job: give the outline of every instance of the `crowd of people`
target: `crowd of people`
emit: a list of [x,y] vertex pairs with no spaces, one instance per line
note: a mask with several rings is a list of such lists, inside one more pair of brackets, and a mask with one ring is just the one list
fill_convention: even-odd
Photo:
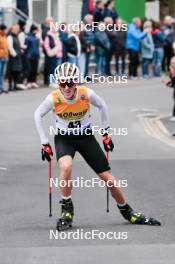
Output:
[[[109,0],[104,5],[103,1],[96,1],[96,5],[93,14],[86,14],[78,29],[70,31],[67,23],[60,23],[58,32],[55,27],[50,27],[51,23],[56,23],[52,17],[47,17],[40,30],[37,25],[31,25],[29,32],[25,31],[25,22],[21,21],[12,25],[9,29],[3,24],[0,25],[0,93],[21,89],[38,88],[37,80],[39,60],[43,60],[43,75],[44,85],[48,86],[50,81],[49,76],[54,73],[55,67],[63,62],[68,61],[77,65],[80,70],[82,83],[85,77],[89,76],[89,65],[92,58],[96,64],[95,73],[106,76],[113,75],[118,76],[124,75],[133,80],[137,79],[139,66],[141,66],[143,78],[149,78],[153,76],[161,76],[163,72],[168,73],[171,59],[175,51],[175,30],[172,17],[166,16],[162,24],[151,20],[136,18],[128,25],[126,30],[122,30],[122,25],[127,24],[118,15],[114,8],[113,0]],[[4,79],[6,76],[8,80],[8,89],[4,89]],[[94,31],[93,23],[98,24]],[[110,62],[114,60],[114,67]],[[84,26],[82,30],[82,22]]]

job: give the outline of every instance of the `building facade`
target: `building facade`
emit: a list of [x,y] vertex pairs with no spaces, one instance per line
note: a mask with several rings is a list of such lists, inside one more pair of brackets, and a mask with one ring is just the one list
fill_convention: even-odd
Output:
[[46,16],[50,16],[54,17],[55,20],[59,22],[63,22],[64,21],[70,23],[74,23],[80,20],[81,13],[82,1],[80,0],[30,0],[28,1],[29,9],[29,18],[39,23],[43,22]]
[[[81,14],[82,0],[28,0],[29,10],[29,15],[31,19],[39,23],[44,20],[45,16],[53,16],[56,21],[60,22],[65,21],[69,23],[74,23],[80,20]],[[138,16],[142,18],[146,17],[155,19],[156,20],[162,20],[165,15],[172,15],[175,19],[175,0],[115,0],[115,6],[120,16],[129,22],[133,19],[131,18]],[[106,0],[103,1],[106,2]]]
[[[19,6],[19,2],[21,1],[21,3],[28,2],[28,15],[31,22],[33,21],[39,24],[43,23],[46,16],[53,16],[56,21],[60,22],[75,23],[80,20],[81,16],[82,0],[0,0],[0,14],[1,22],[3,15],[1,10],[4,9],[6,13],[4,21],[7,25],[12,23],[14,19],[10,13],[10,7],[14,8]],[[115,0],[115,6],[120,16],[128,22],[130,22],[133,17],[138,17],[145,18],[143,17],[152,18],[155,20],[161,20],[166,15],[172,15],[175,19],[175,0]],[[15,11],[12,12],[15,14]],[[103,1],[106,2],[106,0]]]

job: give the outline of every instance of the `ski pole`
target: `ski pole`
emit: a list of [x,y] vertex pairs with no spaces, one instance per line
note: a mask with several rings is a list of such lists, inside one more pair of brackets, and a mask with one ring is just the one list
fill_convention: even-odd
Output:
[[52,177],[52,165],[50,160],[48,168],[48,186],[49,200],[49,217],[53,216],[52,215],[52,188],[50,184],[50,180]]
[[[106,212],[109,213],[109,191],[108,187],[106,187],[107,189],[107,207]],[[106,158],[108,162],[109,160],[109,151],[106,152]]]

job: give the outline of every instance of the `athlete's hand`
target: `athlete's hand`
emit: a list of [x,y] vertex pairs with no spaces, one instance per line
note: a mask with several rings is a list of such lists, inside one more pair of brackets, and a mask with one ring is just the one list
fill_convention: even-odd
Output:
[[106,133],[103,135],[103,143],[105,151],[109,152],[107,151],[113,151],[114,147],[113,141],[112,140],[110,136]]
[[42,145],[41,153],[43,162],[45,159],[49,162],[50,162],[53,156],[52,148],[51,148],[50,144],[46,144]]

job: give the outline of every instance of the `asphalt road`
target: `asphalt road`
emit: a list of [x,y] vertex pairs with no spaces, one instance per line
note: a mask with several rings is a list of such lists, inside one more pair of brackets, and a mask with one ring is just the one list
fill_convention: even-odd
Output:
[[[173,148],[146,134],[137,117],[137,113],[144,111],[154,111],[157,115],[171,113],[172,101],[171,92],[162,85],[160,79],[127,82],[129,83],[124,85],[95,84],[93,87],[98,94],[104,98],[108,105],[111,126],[118,128],[127,128],[128,136],[114,136],[115,150],[110,156],[110,161],[113,173],[121,180],[127,180],[129,186],[124,189],[128,202],[136,209],[142,211],[147,215],[158,218],[162,223],[162,227],[136,226],[126,223],[122,218],[116,207],[115,203],[110,197],[110,213],[106,214],[106,190],[102,188],[74,188],[72,197],[75,205],[75,214],[73,232],[88,232],[92,230],[98,230],[102,232],[115,232],[120,236],[123,232],[127,233],[127,239],[100,239],[95,236],[94,240],[66,238],[50,238],[50,230],[55,231],[55,220],[58,216],[58,210],[60,195],[57,189],[53,187],[53,218],[48,218],[47,171],[47,164],[42,162],[40,156],[40,142],[34,125],[33,114],[37,106],[50,91],[50,89],[45,88],[23,92],[19,92],[0,96],[0,196],[0,264],[41,264],[93,263],[130,263],[152,263],[167,264],[174,263],[175,255],[175,229],[174,225],[175,221],[175,194],[174,163],[175,153]],[[82,177],[90,179],[96,176],[77,153],[73,169],[73,178]],[[100,123],[97,109],[92,108],[92,118],[94,126]],[[58,177],[59,171],[55,160],[53,166],[53,177]],[[52,123],[52,115],[50,114],[45,118],[46,128]],[[53,137],[50,141],[53,145]]]

